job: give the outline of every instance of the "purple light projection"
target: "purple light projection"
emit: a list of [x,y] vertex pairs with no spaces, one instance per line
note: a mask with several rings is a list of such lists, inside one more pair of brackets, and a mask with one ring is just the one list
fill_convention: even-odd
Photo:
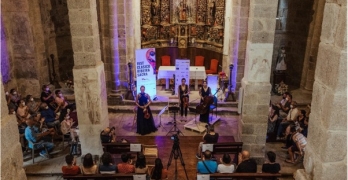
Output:
[[1,19],[0,29],[1,37],[1,41],[0,45],[1,53],[1,72],[2,80],[4,84],[7,83],[10,79],[10,68],[9,55],[7,49],[6,41],[5,28],[4,29],[2,18]]
[[114,84],[116,89],[118,89],[121,84],[120,81],[119,76],[120,72],[119,48],[118,40],[119,41],[118,24],[117,14],[118,14],[117,8],[116,1],[112,2],[115,3],[112,7],[113,7],[112,20],[111,20],[113,25],[111,26],[115,27],[113,30],[113,45],[111,51],[113,51],[113,58],[112,56],[113,64],[112,62],[113,68]]

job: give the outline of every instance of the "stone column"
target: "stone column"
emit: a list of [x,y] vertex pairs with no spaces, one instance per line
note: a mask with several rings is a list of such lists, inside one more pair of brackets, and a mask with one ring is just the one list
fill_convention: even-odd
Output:
[[277,8],[277,0],[269,0],[265,1],[255,0],[250,0],[250,7],[248,23],[248,30],[244,76],[242,80],[243,98],[240,102],[242,106],[242,118],[240,124],[242,129],[241,140],[243,141],[244,145],[243,149],[250,151],[252,157],[260,160],[259,163],[263,163],[263,159],[265,154],[265,148],[267,125],[267,121],[268,107],[270,99],[270,94],[271,86],[269,78],[270,77],[274,37]]
[[1,116],[1,126],[0,130],[1,134],[1,179],[20,179],[27,180],[26,175],[24,169],[22,168],[23,164],[23,156],[21,146],[19,142],[19,137],[17,123],[15,115],[8,115],[8,109],[2,81],[2,77],[0,75],[1,87]]
[[100,45],[97,16],[96,1],[94,0],[68,0],[69,18],[71,29],[72,42],[74,53],[74,68],[73,68],[76,105],[79,119],[80,138],[83,154],[90,153],[100,155],[103,153],[100,139],[100,134],[101,130],[109,125],[107,106],[107,99],[104,69],[104,65],[101,59]]
[[323,12],[325,4],[325,0],[316,0],[314,3],[313,9],[315,10],[315,14],[313,16],[313,21],[311,22],[310,29],[307,41],[306,51],[303,68],[301,82],[301,87],[307,90],[313,90],[313,86],[315,70],[318,51],[318,46],[319,46],[321,30],[323,17]]
[[347,20],[347,6],[346,1],[326,1],[323,20],[318,53],[317,63],[315,71],[315,79],[313,89],[312,108],[309,120],[309,129],[307,141],[308,141],[305,151],[304,164],[305,169],[299,170],[295,173],[294,178],[300,180],[313,179],[317,180],[338,179],[347,179],[347,87]]

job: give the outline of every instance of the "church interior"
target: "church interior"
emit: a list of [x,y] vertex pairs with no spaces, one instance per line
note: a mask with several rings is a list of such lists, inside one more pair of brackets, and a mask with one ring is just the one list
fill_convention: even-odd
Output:
[[[341,0],[1,0],[1,127],[1,179],[25,180],[30,179],[54,180],[66,179],[62,172],[62,166],[66,166],[66,155],[73,155],[77,165],[82,167],[87,153],[92,154],[95,165],[104,163],[105,153],[111,153],[111,163],[116,165],[123,162],[122,153],[127,152],[133,160],[138,162],[139,154],[144,154],[146,158],[148,177],[152,179],[158,158],[162,160],[163,168],[167,170],[167,179],[200,179],[208,178],[196,168],[201,161],[202,149],[211,148],[214,160],[220,165],[225,154],[229,155],[236,171],[224,177],[217,172],[210,173],[210,178],[234,178],[261,177],[260,174],[274,176],[279,179],[313,180],[347,179],[347,1]],[[138,78],[150,74],[140,70],[136,63],[142,59],[136,54],[143,49],[151,51],[152,60],[146,59],[153,74],[150,79]],[[245,151],[250,153],[250,158],[257,163],[257,170],[249,175],[239,172]],[[275,163],[269,160],[269,152],[274,152],[281,169],[275,174],[264,172],[263,163]],[[185,84],[178,76],[180,60],[187,62]],[[203,137],[211,132],[218,133],[218,140],[210,145]],[[300,149],[294,135],[299,133],[305,140]],[[103,142],[103,133],[110,131],[110,142]],[[37,137],[38,143],[30,141],[31,133]],[[208,145],[197,148],[203,140]],[[125,178],[131,179],[137,173],[132,173]],[[93,179],[91,175],[80,179]],[[47,140],[47,145],[38,144]],[[122,178],[115,173],[114,178]],[[152,82],[155,89],[149,88]]]

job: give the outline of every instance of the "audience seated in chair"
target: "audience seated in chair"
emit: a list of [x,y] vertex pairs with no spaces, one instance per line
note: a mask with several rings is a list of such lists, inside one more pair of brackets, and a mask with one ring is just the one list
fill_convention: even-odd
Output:
[[[283,134],[283,132],[290,124],[294,124],[297,119],[298,115],[298,111],[299,111],[297,107],[297,103],[296,101],[292,101],[290,107],[290,109],[286,118],[285,117],[279,125],[277,135],[277,139],[278,141]],[[285,132],[285,138],[289,133],[288,131],[286,134]]]
[[23,119],[21,120],[25,119],[24,120],[29,118],[30,116],[29,112],[29,108],[26,105],[24,100],[20,100],[20,102],[16,112],[18,118]]
[[222,173],[233,173],[235,170],[235,164],[233,164],[231,158],[229,154],[225,153],[221,159],[220,157],[220,163],[217,168],[217,172]]
[[58,120],[56,120],[56,113],[51,109],[50,109],[46,103],[42,103],[40,108],[41,118],[42,116],[45,120],[46,125],[50,128],[52,128],[52,127],[60,131],[60,121]]
[[292,146],[288,148],[288,151],[290,159],[286,159],[286,162],[293,163],[295,163],[295,151],[299,151],[300,155],[303,156],[305,147],[306,147],[307,141],[305,136],[299,132],[296,131],[296,127],[294,125],[290,130],[292,134],[293,132],[292,139],[293,144]]
[[238,158],[238,166],[236,170],[236,172],[241,173],[256,173],[257,171],[257,164],[255,160],[250,158],[250,153],[247,151],[242,151],[242,153],[239,153]]
[[70,112],[68,113],[70,117],[74,123],[72,127],[74,128],[78,127],[78,119],[77,115],[76,106],[74,103],[71,107]]
[[35,114],[37,114],[39,111],[40,107],[40,103],[36,102],[33,97],[32,95],[27,95],[26,100],[26,104],[29,109],[29,113],[30,115]]
[[268,120],[267,134],[268,133],[273,133],[275,129],[275,127],[277,123],[277,121],[279,117],[279,108],[277,106],[271,105],[271,109],[269,113]]
[[133,164],[132,166],[132,160],[131,160],[129,155],[125,153],[124,152],[121,156],[121,158],[122,162],[118,164],[117,165],[117,169],[119,173],[133,173],[135,172],[135,168]]
[[9,95],[8,93],[7,102],[8,108],[9,110],[12,109],[15,111],[16,111],[19,105],[20,99],[21,101],[21,95],[19,94],[18,93],[15,89],[11,89]]
[[50,90],[48,85],[43,85],[42,88],[42,92],[40,97],[41,101],[41,102],[45,102],[49,107],[50,108],[53,110],[56,110],[56,107],[53,106],[54,102],[55,98],[54,100],[54,95]]
[[59,121],[63,121],[65,117],[68,112],[68,109],[72,109],[70,108],[75,104],[69,104],[66,100],[66,99],[63,95],[61,91],[62,90],[56,90],[55,92],[56,96],[55,98],[55,102],[58,106],[60,111]]
[[306,111],[304,110],[300,110],[298,116],[298,120],[299,132],[300,132],[306,137],[307,137],[308,127],[308,117],[306,117]]
[[106,152],[105,151],[101,158],[102,160],[102,164],[99,165],[99,173],[102,174],[114,174],[118,171],[117,170],[116,166],[112,164],[112,157],[110,153]]
[[201,159],[202,147],[203,143],[216,143],[218,142],[219,134],[214,131],[214,127],[212,126],[210,126],[209,131],[207,134],[208,128],[207,130],[203,136],[203,138],[204,142],[200,142],[200,143],[198,147],[198,151],[196,155],[197,158],[200,159]]
[[216,161],[212,160],[211,161],[212,155],[212,153],[208,150],[207,150],[203,153],[203,157],[201,161],[198,161],[197,166],[197,172],[203,174],[209,174],[216,173],[217,171],[217,166],[218,166]]
[[102,131],[100,135],[101,141],[103,143],[107,143],[116,142],[115,127],[108,127],[106,128]]
[[168,178],[168,170],[164,168],[163,169],[163,165],[162,162],[160,158],[156,158],[155,161],[155,165],[153,169],[152,167],[151,176],[150,174],[151,179],[162,180]]
[[[25,130],[25,137],[29,142],[29,148],[31,148],[33,150],[42,148],[46,148],[48,152],[54,148],[54,144],[51,142],[46,142],[43,140],[42,139],[46,136],[50,134],[52,132],[48,131],[42,132],[40,133],[38,128],[34,126],[35,121],[34,123],[32,116],[26,122],[28,126],[27,127]],[[40,152],[40,156],[42,156],[46,158],[49,158],[49,156],[44,149]],[[34,143],[36,144],[33,144]]]
[[276,154],[272,151],[268,151],[267,154],[268,160],[269,162],[263,164],[262,167],[262,172],[265,173],[279,173],[280,169],[281,169],[280,164],[275,162],[276,158]]
[[77,130],[76,128],[73,128],[75,122],[74,122],[72,118],[70,118],[69,113],[68,115],[67,113],[65,118],[61,123],[61,131],[63,135],[70,133],[70,136],[72,140],[72,142],[77,142],[77,139],[76,138],[78,137]]
[[88,153],[84,156],[83,161],[83,163],[80,169],[81,169],[82,174],[98,174],[98,169],[97,162],[94,162],[92,155],[89,153]]
[[289,93],[285,92],[283,95],[284,98],[284,94],[286,96],[285,100],[283,100],[278,104],[279,110],[280,108],[280,116],[281,118],[285,118],[287,116],[290,109],[290,107],[292,100],[292,95]]
[[139,153],[137,157],[137,159],[135,165],[135,173],[140,174],[147,174],[148,176],[148,166],[146,164],[146,159],[143,153]]
[[80,174],[81,172],[79,166],[76,166],[76,158],[75,160],[74,156],[70,155],[66,155],[65,158],[65,160],[67,164],[67,166],[62,166],[62,171],[63,175],[73,175]]

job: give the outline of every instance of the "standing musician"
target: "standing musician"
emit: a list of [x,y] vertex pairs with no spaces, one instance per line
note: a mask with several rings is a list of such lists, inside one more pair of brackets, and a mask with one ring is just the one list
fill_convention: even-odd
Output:
[[[190,93],[188,85],[186,83],[186,79],[184,78],[182,78],[181,83],[182,84],[178,86],[178,95],[180,107],[181,117],[182,120],[187,121],[187,114],[189,99],[189,93]],[[183,119],[183,115],[185,111],[185,119]]]
[[157,129],[155,126],[153,117],[150,109],[149,106],[151,103],[152,102],[150,96],[146,93],[145,92],[145,86],[141,85],[140,90],[141,92],[137,95],[136,100],[136,104],[138,108],[137,113],[137,133],[142,135],[149,134],[149,133],[157,131]]
[[[207,82],[205,79],[203,82],[203,85],[199,92],[199,94],[201,98],[201,104],[206,102],[204,102],[205,97],[210,96],[212,95],[211,90],[211,88],[207,86]],[[208,102],[204,108],[205,112],[204,114],[200,114],[200,121],[203,122],[208,123],[209,121],[210,104]]]

